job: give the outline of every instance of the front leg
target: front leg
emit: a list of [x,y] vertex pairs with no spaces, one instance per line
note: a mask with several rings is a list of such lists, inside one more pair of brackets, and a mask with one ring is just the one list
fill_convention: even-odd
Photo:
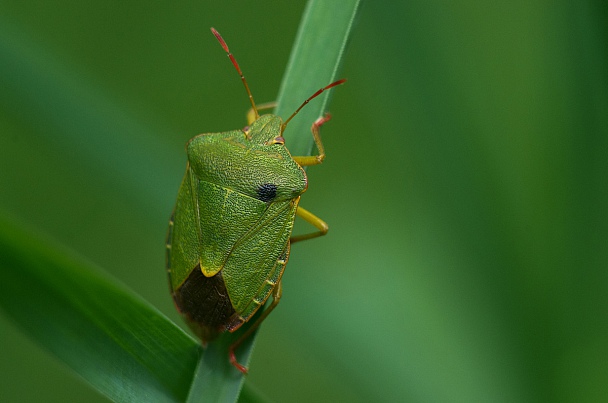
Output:
[[314,156],[297,156],[292,158],[301,166],[307,166],[321,164],[325,158],[325,154],[324,147],[321,140],[319,130],[322,125],[331,119],[331,115],[327,112],[324,117],[318,118],[313,124],[311,128],[314,140],[318,150],[319,154]]

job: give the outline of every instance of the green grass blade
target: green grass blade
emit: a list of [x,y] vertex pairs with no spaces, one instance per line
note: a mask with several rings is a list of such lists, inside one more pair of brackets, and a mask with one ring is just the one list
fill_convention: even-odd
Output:
[[[301,103],[319,88],[335,80],[359,5],[359,0],[338,2],[311,0],[308,4],[301,22],[287,69],[284,76],[276,109],[276,113],[286,119]],[[227,334],[216,342],[210,344],[201,360],[188,402],[231,402],[237,399],[245,378],[228,361],[228,346],[246,330],[246,326],[235,335]],[[299,116],[290,123],[286,133],[286,143],[293,155],[311,155],[313,140],[310,130],[311,123],[321,115],[328,102],[330,90],[320,96],[300,112]],[[248,366],[256,335],[255,334],[237,351],[240,363]]]
[[[216,341],[212,343],[206,348],[205,352],[198,365],[189,394],[187,403],[219,402],[233,402],[237,400],[243,386],[245,378],[228,360],[228,347],[245,331],[253,324],[255,318],[261,313],[261,309],[253,319],[243,326],[241,330],[234,334],[226,334]],[[253,345],[255,335],[244,342],[238,351],[238,356],[241,363],[249,362]]]
[[200,351],[198,343],[160,313],[132,292],[102,272],[63,251],[56,245],[24,231],[0,216],[0,266],[3,276],[0,286],[0,308],[34,340],[45,347],[102,393],[116,401],[184,401]]
[[[277,100],[276,114],[286,119],[293,113],[302,102],[320,88],[338,79],[338,74],[346,47],[359,9],[360,0],[347,0],[338,2],[325,0],[311,0],[307,5],[281,86]],[[284,135],[289,149],[292,155],[310,155],[314,144],[310,129],[313,122],[324,113],[333,91],[340,91],[339,87],[322,94],[300,111],[297,117],[291,121]]]

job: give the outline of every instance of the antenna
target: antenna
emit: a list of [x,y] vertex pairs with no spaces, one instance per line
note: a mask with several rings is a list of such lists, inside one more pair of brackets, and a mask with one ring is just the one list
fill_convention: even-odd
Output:
[[285,128],[291,119],[295,117],[298,112],[307,104],[313,99],[318,96],[324,91],[336,86],[342,84],[347,81],[345,80],[347,79],[341,79],[339,80],[334,82],[320,89],[302,103],[292,115],[283,123],[281,128],[281,132],[283,132]]
[[226,43],[218,31],[211,27],[211,31],[215,36],[227,54],[238,73],[244,85],[250,100],[256,119],[260,117],[254,101],[253,97],[246,80],[236,60],[232,54],[231,54],[229,49]]

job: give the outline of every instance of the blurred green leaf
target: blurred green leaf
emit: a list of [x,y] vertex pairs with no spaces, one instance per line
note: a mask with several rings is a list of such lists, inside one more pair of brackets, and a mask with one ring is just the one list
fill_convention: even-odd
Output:
[[49,350],[102,393],[117,401],[181,401],[185,400],[197,359],[201,352],[199,344],[146,302],[112,278],[78,258],[72,256],[56,244],[32,235],[4,217],[0,217],[0,265],[4,279],[0,283],[0,308],[23,328],[29,336]]

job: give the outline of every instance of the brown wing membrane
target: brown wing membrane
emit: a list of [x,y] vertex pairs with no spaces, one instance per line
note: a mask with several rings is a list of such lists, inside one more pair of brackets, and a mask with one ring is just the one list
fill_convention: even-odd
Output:
[[224,331],[226,325],[230,318],[235,312],[227,292],[223,277],[221,272],[211,277],[205,277],[202,272],[199,265],[197,266],[182,285],[174,294],[174,300],[180,312],[187,317],[189,323],[193,331],[205,342],[211,341]]

